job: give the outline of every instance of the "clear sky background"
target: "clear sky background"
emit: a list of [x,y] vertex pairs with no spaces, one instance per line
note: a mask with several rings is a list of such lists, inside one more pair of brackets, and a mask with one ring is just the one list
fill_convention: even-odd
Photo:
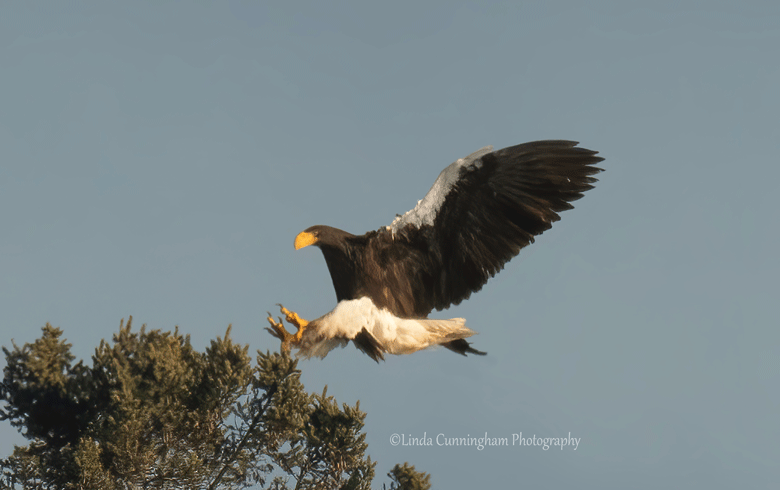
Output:
[[[380,228],[421,199],[443,167],[487,144],[500,148],[538,139],[573,139],[606,157],[596,188],[466,303],[435,315],[464,318],[480,334],[472,340],[489,356],[463,358],[443,349],[390,358],[379,366],[351,346],[320,359],[300,362],[307,390],[323,390],[368,412],[365,428],[380,487],[393,464],[406,461],[431,474],[434,488],[479,488],[486,484],[546,488],[775,488],[780,474],[780,354],[778,194],[780,190],[780,2],[635,2],[622,0],[589,2],[309,2],[192,4],[188,2],[2,3],[0,16],[0,344],[35,341],[46,321],[63,328],[76,356],[88,360],[101,339],[111,337],[124,317],[165,331],[178,325],[201,351],[232,322],[234,338],[254,350],[278,349],[278,342],[263,330],[265,313],[280,302],[311,320],[335,307],[335,296],[324,260],[316,248],[293,251],[294,235],[313,224],[327,224],[357,233]],[[435,437],[482,436],[579,437],[579,449],[526,447],[438,447]],[[0,426],[0,457],[24,441],[7,423]],[[434,447],[391,446],[392,434],[434,438]]]

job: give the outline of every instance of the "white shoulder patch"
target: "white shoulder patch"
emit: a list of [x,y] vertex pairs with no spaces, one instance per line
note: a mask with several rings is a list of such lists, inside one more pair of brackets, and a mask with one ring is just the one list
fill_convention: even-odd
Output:
[[486,146],[464,158],[459,159],[447,167],[441,172],[431,188],[422,200],[418,201],[417,205],[402,216],[396,217],[387,229],[394,234],[403,227],[410,224],[418,228],[427,225],[432,225],[439,210],[449,192],[459,177],[462,168],[480,167],[480,158],[493,151],[493,146]]

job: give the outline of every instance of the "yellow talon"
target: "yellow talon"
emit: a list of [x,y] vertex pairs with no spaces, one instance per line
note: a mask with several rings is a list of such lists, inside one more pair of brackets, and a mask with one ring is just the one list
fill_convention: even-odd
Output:
[[277,305],[280,307],[281,313],[285,315],[288,322],[296,326],[300,332],[305,329],[309,322],[307,320],[303,319],[296,313],[290,311],[284,307],[280,304]]
[[282,341],[281,349],[289,353],[291,345],[300,343],[303,333],[309,322],[301,318],[297,313],[289,311],[280,304],[277,305],[280,307],[281,313],[285,315],[287,322],[293,324],[297,329],[296,334],[290,334],[283,325],[281,317],[278,323],[274,321],[269,311],[267,319],[272,327],[265,329],[274,336]]
[[275,322],[268,312],[267,320],[271,324],[271,328],[266,327],[266,330],[272,335],[277,338],[281,340],[281,349],[284,351],[289,353],[290,349],[290,344],[293,338],[293,337],[285,328],[282,323],[281,317],[279,319],[279,323]]

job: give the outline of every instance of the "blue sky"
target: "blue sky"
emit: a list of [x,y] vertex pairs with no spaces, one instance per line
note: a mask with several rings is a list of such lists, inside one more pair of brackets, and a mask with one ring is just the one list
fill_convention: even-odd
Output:
[[[32,342],[46,321],[63,328],[76,356],[88,359],[102,338],[111,338],[123,317],[164,330],[179,326],[200,350],[233,323],[233,337],[254,350],[278,349],[278,343],[263,331],[265,312],[279,302],[311,319],[334,308],[335,297],[323,258],[315,248],[293,251],[294,235],[313,224],[329,224],[358,234],[381,227],[414,206],[446,165],[488,144],[500,148],[538,139],[573,139],[606,157],[597,187],[466,303],[435,315],[466,318],[487,358],[462,358],[442,349],[389,359],[378,366],[351,346],[300,365],[307,390],[328,392],[365,410],[369,449],[381,478],[395,463],[406,461],[431,474],[435,489],[505,484],[542,488],[773,488],[780,474],[780,391],[778,290],[780,235],[778,215],[780,128],[780,5],[775,2],[461,2],[418,2],[180,3],[76,3],[2,4],[0,19],[0,343]],[[435,437],[481,436],[580,437],[579,449],[437,447]],[[432,447],[391,446],[392,434],[434,438]],[[5,423],[0,428],[0,456],[24,441]]]

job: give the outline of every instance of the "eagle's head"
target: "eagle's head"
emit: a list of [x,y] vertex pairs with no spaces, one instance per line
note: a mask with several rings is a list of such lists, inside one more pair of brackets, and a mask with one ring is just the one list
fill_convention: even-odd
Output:
[[296,236],[294,244],[296,250],[312,245],[321,247],[330,245],[341,248],[345,240],[353,235],[339,229],[323,225],[316,225],[308,228]]

